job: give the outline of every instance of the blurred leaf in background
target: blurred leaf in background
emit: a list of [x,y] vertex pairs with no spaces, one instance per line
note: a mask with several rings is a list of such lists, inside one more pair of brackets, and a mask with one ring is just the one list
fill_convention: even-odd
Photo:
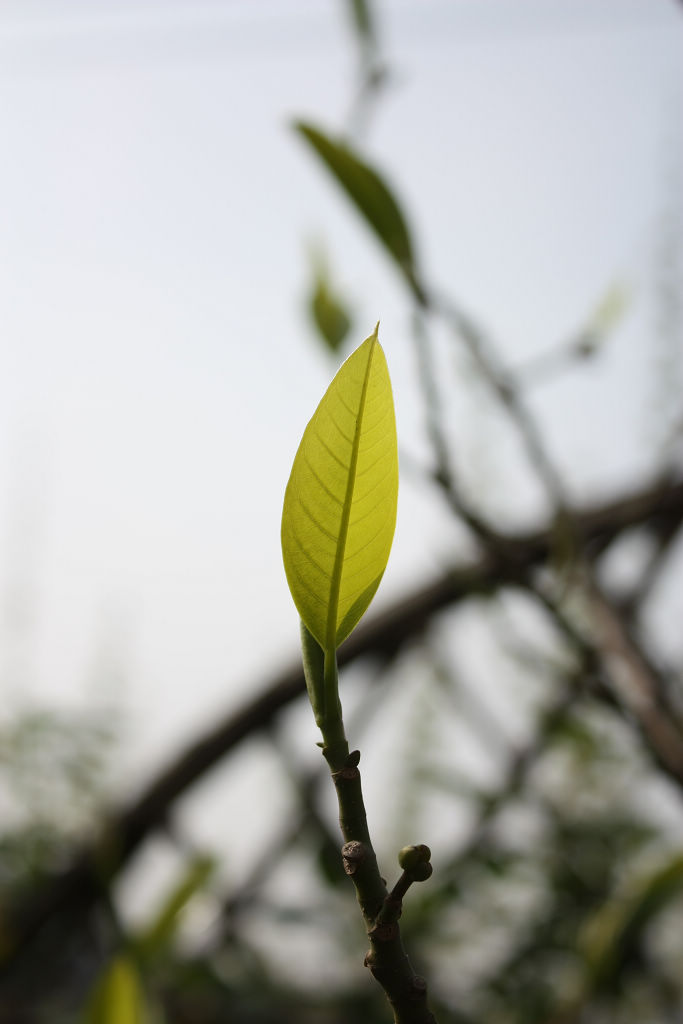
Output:
[[311,321],[324,345],[333,355],[340,350],[348,336],[352,326],[352,319],[349,307],[332,281],[328,261],[321,246],[311,246],[311,261],[312,284],[308,301],[308,307]]
[[97,983],[93,992],[87,1009],[82,1019],[82,1024],[160,1024],[159,1020],[153,1021],[146,1008],[140,977],[131,959],[122,953],[113,960]]

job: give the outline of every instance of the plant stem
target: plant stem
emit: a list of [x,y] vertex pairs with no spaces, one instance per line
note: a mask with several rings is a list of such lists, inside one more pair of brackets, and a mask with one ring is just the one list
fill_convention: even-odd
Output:
[[323,695],[323,707],[320,725],[321,732],[323,736],[324,746],[323,752],[332,772],[343,769],[349,755],[349,748],[344,728],[341,705],[338,690],[338,670],[335,651],[327,651],[324,656],[322,689]]
[[[369,833],[358,766],[360,755],[359,751],[350,752],[344,729],[341,706],[338,694],[338,674],[336,652],[326,652],[324,659],[307,657],[307,671],[318,677],[309,680],[309,690],[323,696],[321,713],[315,715],[323,737],[323,755],[328,762],[338,798],[340,827],[344,840],[342,854],[345,871],[352,879],[371,946],[365,958],[365,963],[384,990],[393,1010],[395,1024],[436,1024],[436,1019],[428,1007],[426,981],[413,971],[401,941],[398,919],[401,909],[396,890],[390,895],[380,873]],[[386,911],[392,895],[394,899],[390,914]]]

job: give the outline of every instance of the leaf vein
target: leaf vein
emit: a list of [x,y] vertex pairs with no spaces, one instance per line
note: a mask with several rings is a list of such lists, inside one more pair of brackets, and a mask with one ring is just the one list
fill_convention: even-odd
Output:
[[304,459],[307,467],[319,485],[337,505],[343,508],[343,501],[331,490],[312,465],[307,453],[304,451]]
[[306,505],[300,497],[299,499],[299,503],[302,510],[311,523],[323,534],[326,536],[336,544],[337,540],[337,536],[327,529]]
[[[310,551],[301,541],[293,529],[291,535],[296,545],[305,557],[305,559],[318,569],[322,574],[326,580],[330,581],[330,575],[329,570],[324,567],[311,555]],[[307,592],[311,593],[309,586],[305,579],[298,570],[294,567],[295,571],[299,577],[300,581],[305,585]],[[314,594],[321,604],[326,604]]]
[[349,467],[348,466],[327,443],[323,437],[318,433],[318,440],[321,445],[327,452],[338,464],[346,473]]
[[335,429],[337,430],[340,435],[347,444],[352,447],[354,442],[353,437],[349,437],[346,433],[342,428],[333,415],[330,410],[329,417],[330,421]]

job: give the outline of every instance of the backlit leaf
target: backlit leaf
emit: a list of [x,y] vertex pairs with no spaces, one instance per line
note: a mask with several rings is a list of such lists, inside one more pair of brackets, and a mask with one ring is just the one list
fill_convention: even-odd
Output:
[[414,291],[419,292],[413,248],[408,226],[398,203],[388,186],[379,173],[366,162],[344,142],[334,140],[307,122],[297,122],[294,127],[313,148],[362,214],[407,277]]
[[303,622],[324,650],[333,652],[360,620],[377,589],[387,563],[395,526],[398,485],[398,458],[393,401],[386,360],[375,331],[342,365],[306,428],[293,464],[285,495],[282,522],[282,544],[284,564],[290,591]]

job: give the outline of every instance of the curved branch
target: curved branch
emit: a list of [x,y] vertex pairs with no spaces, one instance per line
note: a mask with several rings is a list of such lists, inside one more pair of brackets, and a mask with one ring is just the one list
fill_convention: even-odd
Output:
[[[0,936],[0,965],[11,960],[52,917],[66,910],[86,912],[101,896],[108,883],[150,834],[165,824],[176,801],[243,741],[271,725],[277,715],[306,689],[299,662],[275,676],[259,695],[233,712],[189,745],[131,802],[112,815],[96,840],[82,847],[67,868],[46,878],[42,884],[5,909]],[[530,570],[545,563],[552,555],[556,538],[552,526],[502,537],[495,554],[487,551],[468,565],[447,572],[402,599],[359,627],[338,652],[339,667],[368,655],[390,661],[405,644],[421,634],[435,614],[477,594],[490,593],[504,586],[522,584]],[[577,535],[584,548],[602,550],[628,528],[649,526],[652,530],[674,529],[683,522],[683,482],[660,481],[653,487],[611,503],[575,511],[574,519]]]

